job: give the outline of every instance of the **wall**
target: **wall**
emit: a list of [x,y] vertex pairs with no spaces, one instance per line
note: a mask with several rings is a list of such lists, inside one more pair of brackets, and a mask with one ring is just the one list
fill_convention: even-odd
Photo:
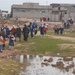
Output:
[[38,9],[22,9],[25,11],[18,11],[18,9],[13,9],[13,17],[20,17],[33,18],[31,19],[35,18],[39,18],[45,16],[45,17],[49,17],[50,13],[50,10],[44,10],[40,9],[42,10]]

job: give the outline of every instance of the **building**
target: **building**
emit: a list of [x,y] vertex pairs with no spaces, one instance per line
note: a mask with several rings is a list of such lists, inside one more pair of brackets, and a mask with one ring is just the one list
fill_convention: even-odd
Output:
[[[51,12],[52,17],[51,15],[51,21],[57,21],[68,20],[70,18],[72,18],[75,22],[75,5],[73,4],[52,4],[50,5],[52,9],[52,14]],[[56,19],[57,19],[58,20],[56,20]]]
[[8,11],[2,10],[0,10],[0,19],[8,19],[9,18],[9,14]]
[[8,19],[9,18],[9,14],[8,11],[2,10],[2,18],[4,19]]
[[45,17],[49,17],[51,10],[50,6],[42,6],[38,4],[40,3],[23,3],[23,5],[12,5],[11,9],[12,17],[19,17],[17,18],[21,17],[32,18],[39,18],[45,16]]
[[73,4],[57,4],[43,5],[39,5],[39,3],[24,3],[21,5],[12,5],[11,8],[11,13],[12,17],[17,18],[15,17],[19,18],[23,18],[21,17],[26,18],[33,18],[31,19],[39,18],[45,16],[47,19],[49,16],[50,20],[51,21],[57,21],[58,22],[59,21],[66,20],[71,17],[72,17],[75,22],[75,5]]

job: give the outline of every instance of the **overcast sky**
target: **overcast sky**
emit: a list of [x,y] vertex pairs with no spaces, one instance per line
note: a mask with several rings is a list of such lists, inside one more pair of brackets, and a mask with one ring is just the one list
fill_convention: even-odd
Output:
[[11,5],[14,4],[21,4],[25,2],[32,2],[39,3],[41,5],[48,5],[52,3],[65,3],[74,4],[75,2],[75,0],[0,0],[0,9],[2,10],[6,10],[10,12],[11,10]]

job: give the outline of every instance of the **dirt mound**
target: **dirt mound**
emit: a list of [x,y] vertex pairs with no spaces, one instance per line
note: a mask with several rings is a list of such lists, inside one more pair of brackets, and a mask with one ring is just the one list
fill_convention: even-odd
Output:
[[18,51],[16,50],[4,50],[1,54],[0,52],[0,57],[4,57],[14,54],[18,53]]
[[58,47],[61,49],[59,50],[70,49],[75,49],[75,44],[58,44]]
[[0,24],[6,24],[6,23],[10,25],[12,24],[13,25],[17,25],[18,24],[23,25],[25,23],[30,22],[26,20],[26,21],[17,20],[11,19],[7,20],[0,20]]

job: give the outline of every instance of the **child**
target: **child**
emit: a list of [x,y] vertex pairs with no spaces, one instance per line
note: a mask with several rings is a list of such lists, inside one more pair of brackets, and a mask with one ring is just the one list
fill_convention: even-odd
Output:
[[5,50],[5,40],[2,36],[2,47],[3,45],[2,50]]
[[15,38],[13,34],[11,32],[11,35],[9,37],[9,50],[13,50],[14,48],[14,44]]
[[3,47],[3,43],[2,42],[3,38],[0,34],[0,52],[2,52]]

